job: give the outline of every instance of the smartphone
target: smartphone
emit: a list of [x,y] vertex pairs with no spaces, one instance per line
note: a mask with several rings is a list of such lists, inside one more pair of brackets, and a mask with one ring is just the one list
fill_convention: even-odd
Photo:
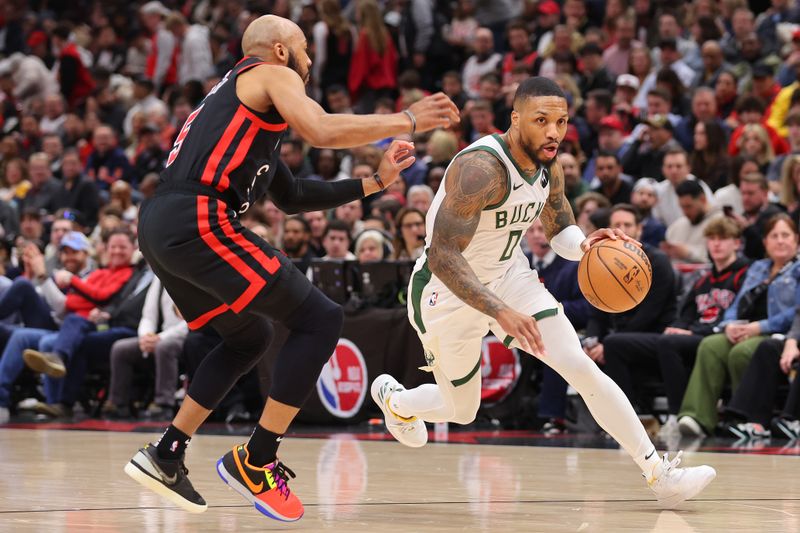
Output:
[[730,205],[724,205],[723,208],[723,212],[726,217],[731,217],[733,214],[733,207]]

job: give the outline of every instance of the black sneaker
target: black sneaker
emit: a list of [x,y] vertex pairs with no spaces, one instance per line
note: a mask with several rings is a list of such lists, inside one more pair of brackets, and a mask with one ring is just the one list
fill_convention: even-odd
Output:
[[773,435],[778,438],[785,438],[792,441],[800,438],[800,421],[796,420],[792,420],[782,417],[776,417],[771,423]]
[[207,510],[207,505],[204,499],[196,492],[188,478],[188,470],[183,463],[183,457],[179,460],[163,460],[158,457],[156,448],[153,444],[149,444],[139,450],[124,468],[125,473],[143,486],[164,497],[177,506],[192,513],[201,513]]

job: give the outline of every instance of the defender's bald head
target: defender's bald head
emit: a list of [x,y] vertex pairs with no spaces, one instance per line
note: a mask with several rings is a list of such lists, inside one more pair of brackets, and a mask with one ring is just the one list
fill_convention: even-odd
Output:
[[242,48],[245,55],[263,56],[272,54],[273,45],[280,43],[291,49],[294,40],[303,39],[302,30],[294,23],[287,19],[273,15],[264,15],[253,21],[246,29],[242,38]]

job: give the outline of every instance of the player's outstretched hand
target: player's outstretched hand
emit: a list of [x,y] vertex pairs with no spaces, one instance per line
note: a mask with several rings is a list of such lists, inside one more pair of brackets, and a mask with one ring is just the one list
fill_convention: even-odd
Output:
[[585,253],[595,244],[600,241],[607,239],[616,240],[621,240],[633,243],[640,247],[641,247],[641,243],[625,234],[621,229],[602,228],[591,233],[581,244],[581,250]]
[[410,167],[415,161],[415,157],[411,154],[414,148],[413,143],[398,140],[394,140],[384,154],[377,171],[385,187],[387,187],[398,179],[400,172]]
[[498,323],[507,334],[517,339],[523,350],[535,356],[540,358],[546,355],[544,344],[536,320],[532,317],[508,308],[499,312],[496,318]]
[[407,108],[414,114],[416,121],[416,131],[423,132],[431,130],[440,127],[447,128],[454,124],[460,122],[460,114],[457,106],[452,102],[448,96],[441,92],[428,96],[413,104]]

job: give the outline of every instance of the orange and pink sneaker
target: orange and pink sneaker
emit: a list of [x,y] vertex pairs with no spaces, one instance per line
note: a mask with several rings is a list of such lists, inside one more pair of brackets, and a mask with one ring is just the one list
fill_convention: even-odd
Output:
[[299,520],[304,515],[304,508],[300,500],[288,487],[288,480],[295,477],[294,473],[277,459],[273,462],[263,467],[254,467],[248,463],[249,455],[246,444],[235,447],[221,458],[217,463],[217,471],[221,478],[233,489],[254,505],[259,512],[276,520],[290,522]]

